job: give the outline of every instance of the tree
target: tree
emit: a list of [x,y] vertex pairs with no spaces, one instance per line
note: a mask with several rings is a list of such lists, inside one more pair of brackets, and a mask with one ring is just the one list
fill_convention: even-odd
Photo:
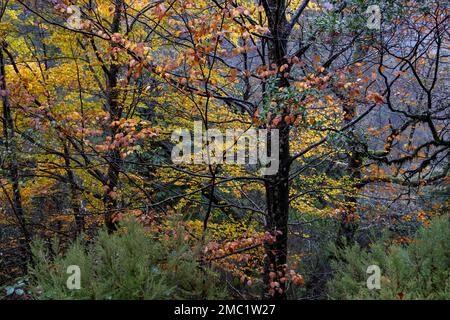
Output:
[[[448,169],[447,109],[445,88],[448,10],[437,2],[379,2],[383,17],[380,31],[367,28],[366,3],[359,1],[246,1],[196,1],[188,0],[151,2],[115,1],[5,1],[3,13],[7,20],[4,51],[2,88],[4,144],[14,152],[7,162],[2,199],[11,200],[7,213],[22,212],[13,224],[29,231],[29,238],[38,235],[48,238],[56,234],[67,241],[84,232],[92,239],[102,225],[113,235],[120,221],[131,214],[149,227],[164,231],[168,217],[181,212],[189,235],[203,248],[198,255],[202,268],[211,265],[222,267],[226,276],[240,278],[243,292],[252,297],[257,289],[263,298],[284,299],[305,281],[297,268],[305,239],[318,230],[312,230],[315,221],[325,221],[334,227],[329,231],[342,247],[364,238],[358,230],[385,224],[390,228],[396,227],[391,208],[394,204],[419,214],[427,206],[413,199],[420,197],[423,188],[433,189],[446,184]],[[267,133],[268,152],[279,151],[279,169],[273,174],[261,174],[262,162],[235,165],[224,160],[213,161],[203,150],[217,144],[214,134],[217,130],[238,132],[239,137],[225,143],[228,150],[246,152],[239,142],[256,129]],[[189,159],[190,163],[174,163],[170,155],[176,142],[170,139],[175,129],[199,130],[206,134]],[[279,132],[279,145],[271,146],[271,138]],[[320,234],[308,241],[321,242]],[[9,188],[7,180],[18,188]],[[402,219],[406,209],[397,215]]]

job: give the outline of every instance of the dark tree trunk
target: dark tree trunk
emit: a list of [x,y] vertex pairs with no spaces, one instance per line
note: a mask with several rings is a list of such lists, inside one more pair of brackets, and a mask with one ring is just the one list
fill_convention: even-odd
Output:
[[66,169],[67,177],[69,183],[70,191],[70,196],[71,208],[72,208],[75,221],[76,235],[80,234],[84,231],[85,221],[83,213],[80,207],[79,191],[76,184],[76,180],[74,172],[71,169],[71,164],[68,145],[64,145],[64,157]]
[[[358,222],[356,209],[357,201],[357,191],[354,192],[345,196],[345,203],[341,217],[340,225],[338,231],[338,236],[337,243],[339,247],[343,247],[345,243],[350,244],[354,242],[354,238],[358,227]],[[347,162],[348,160],[346,171],[349,176],[357,180],[361,178],[361,171],[360,169],[362,162],[363,155],[358,142],[358,138],[355,133],[353,128],[348,131],[347,154]],[[356,106],[352,104],[344,105],[344,117],[345,123],[350,123],[356,117]]]
[[[289,205],[289,175],[290,163],[289,140],[289,125],[282,120],[278,126],[279,132],[280,163],[278,172],[274,175],[266,176],[267,180],[265,187],[266,195],[267,207],[266,230],[276,235],[276,241],[271,244],[266,242],[265,249],[266,257],[264,278],[266,286],[265,297],[271,299],[286,299],[285,284],[279,280],[286,274],[288,229]],[[264,8],[267,16],[272,39],[268,43],[269,65],[275,64],[279,67],[287,63],[287,50],[288,22],[285,15],[286,7],[285,1],[279,0],[263,1]],[[278,74],[278,85],[280,88],[290,86],[288,81],[282,74]],[[280,110],[282,119],[290,112],[287,110]],[[273,287],[273,282],[279,282],[279,287]],[[270,273],[275,273],[276,277],[270,277]]]
[[26,262],[31,256],[30,243],[31,237],[27,225],[22,203],[21,193],[19,181],[20,179],[18,162],[16,154],[14,122],[13,121],[11,107],[7,91],[7,85],[5,65],[5,61],[3,53],[3,49],[6,43],[0,43],[0,90],[2,90],[3,118],[3,132],[4,138],[3,142],[5,147],[6,153],[10,159],[8,167],[9,177],[12,187],[12,209],[17,220],[22,233],[22,237],[19,240],[20,247],[22,254],[25,259],[23,267],[26,269]]
[[[267,180],[266,185],[267,216],[266,221],[266,230],[276,235],[276,241],[273,243],[266,243],[265,246],[266,259],[265,264],[265,280],[267,293],[272,292],[268,297],[274,299],[285,299],[285,285],[279,280],[286,274],[287,254],[289,203],[289,128],[287,124],[282,124],[280,129],[280,164],[278,173],[272,176],[266,176]],[[271,286],[272,282],[278,282],[280,285],[279,290]],[[276,274],[275,278],[270,277],[271,272]]]
[[[105,205],[104,220],[108,231],[113,233],[118,227],[114,221],[114,215],[117,214],[117,201],[115,196],[118,186],[120,172],[122,164],[122,160],[120,154],[116,149],[108,152],[107,156],[108,162],[108,169],[106,179],[106,189],[103,200]],[[111,117],[111,122],[120,120],[122,114],[122,110],[119,104],[119,97],[118,82],[120,67],[117,62],[113,62],[109,67],[108,71],[106,74],[107,84],[106,88],[107,98],[107,107]],[[111,27],[111,32],[112,34],[120,32],[121,16],[123,5],[123,0],[115,0],[115,12]],[[106,130],[108,135],[114,140],[115,136],[118,132],[117,127],[108,127]],[[113,48],[117,44],[112,44]]]

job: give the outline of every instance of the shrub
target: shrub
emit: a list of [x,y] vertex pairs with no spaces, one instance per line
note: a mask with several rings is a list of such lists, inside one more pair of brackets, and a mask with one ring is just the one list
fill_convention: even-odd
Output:
[[[87,244],[79,238],[62,253],[61,246],[55,241],[48,249],[42,240],[35,241],[32,246],[32,251],[34,259],[34,266],[30,267],[36,289],[37,298],[42,299],[173,299],[222,298],[224,290],[218,286],[218,275],[212,270],[208,268],[202,268],[197,260],[197,254],[185,240],[181,230],[168,239],[161,241],[157,238],[146,235],[144,228],[135,222],[128,222],[117,232],[111,235],[103,230],[91,244]],[[67,268],[70,264],[80,266],[81,274],[81,288],[69,290],[66,285],[66,281],[71,274],[67,274]]]
[[[429,227],[420,228],[412,242],[408,245],[404,245],[389,243],[384,240],[378,241],[371,245],[370,250],[363,250],[357,245],[340,250],[333,248],[336,258],[332,263],[334,274],[333,278],[328,282],[329,296],[334,299],[450,299],[450,226],[449,219],[445,217],[433,219]],[[368,289],[366,283],[369,276],[366,272],[369,265],[378,265],[381,270],[380,289]]]

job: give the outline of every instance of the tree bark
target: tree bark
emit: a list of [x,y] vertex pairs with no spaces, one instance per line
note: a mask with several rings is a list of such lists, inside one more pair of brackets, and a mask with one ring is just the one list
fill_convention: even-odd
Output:
[[[113,232],[118,228],[114,220],[114,216],[117,212],[117,201],[115,195],[117,188],[118,188],[119,176],[122,164],[122,160],[118,151],[115,149],[107,153],[108,167],[106,179],[106,189],[103,200],[105,205],[104,220],[108,232]],[[119,104],[119,97],[118,82],[120,67],[117,61],[113,61],[110,65],[106,74],[105,74],[107,82],[106,86],[107,102],[107,106],[112,122],[120,120],[122,114],[122,110]],[[115,10],[113,20],[111,26],[111,32],[112,34],[120,32],[121,16],[123,5],[123,0],[115,0]],[[118,131],[117,127],[109,127],[106,130],[108,135],[111,137],[113,142]],[[112,47],[117,46],[113,42]]]
[[[351,244],[354,240],[355,234],[358,227],[358,219],[356,210],[357,200],[357,190],[353,193],[345,196],[345,203],[338,231],[337,242],[338,247],[342,247],[346,244]],[[363,155],[360,149],[357,136],[353,128],[348,131],[347,156],[347,162],[348,160],[346,171],[351,178],[358,180],[361,178],[361,171],[360,169],[362,162]],[[344,121],[346,124],[352,122],[356,115],[356,106],[352,104],[348,104],[344,106]]]
[[[265,273],[264,277],[266,285],[267,293],[271,292],[267,297],[273,299],[286,299],[285,289],[285,284],[280,281],[280,278],[284,277],[287,271],[288,235],[289,201],[289,157],[289,125],[283,124],[280,129],[280,164],[278,173],[272,176],[266,176],[267,181],[265,186],[267,206],[266,230],[275,235],[276,239],[275,243],[266,243],[265,246],[266,259],[265,264]],[[278,282],[280,286],[279,290],[272,288],[272,282]],[[276,274],[275,278],[269,277],[272,272]]]
[[69,152],[69,147],[64,143],[64,158],[66,169],[67,179],[69,183],[70,191],[70,197],[71,207],[73,211],[73,215],[75,220],[75,231],[76,235],[80,234],[84,231],[85,221],[84,216],[79,204],[80,199],[79,198],[80,193],[77,187],[76,182],[75,174],[71,168],[71,164]]
[[[287,253],[289,206],[289,172],[290,166],[289,135],[290,130],[289,125],[282,120],[278,126],[280,143],[279,148],[280,163],[278,172],[274,175],[266,176],[267,181],[265,185],[267,207],[266,230],[275,235],[276,239],[275,243],[265,243],[265,254],[266,252],[264,277],[265,285],[265,297],[271,299],[286,299],[286,286],[279,279],[285,276],[287,265]],[[272,39],[268,43],[268,47],[269,65],[275,64],[278,68],[287,63],[287,51],[288,23],[285,13],[286,11],[286,1],[278,0],[263,1],[264,8],[268,19],[268,24]],[[289,86],[289,82],[282,74],[278,74],[278,88]],[[288,110],[281,110],[281,116],[283,120]],[[274,282],[278,282],[279,287],[273,287]],[[271,274],[276,276],[271,278]]]
[[21,230],[22,236],[19,240],[20,248],[21,252],[24,257],[24,264],[23,266],[26,270],[26,263],[31,257],[30,243],[31,237],[27,225],[22,204],[22,197],[21,197],[19,169],[16,152],[14,123],[13,121],[11,107],[7,91],[7,86],[5,62],[3,53],[3,49],[6,43],[4,42],[0,44],[0,90],[4,93],[2,94],[3,114],[3,132],[4,138],[3,142],[7,156],[10,157],[9,166],[9,177],[12,187],[12,202],[13,206],[12,208]]

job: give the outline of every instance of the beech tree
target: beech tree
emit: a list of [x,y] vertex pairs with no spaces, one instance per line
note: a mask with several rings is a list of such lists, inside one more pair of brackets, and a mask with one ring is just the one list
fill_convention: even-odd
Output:
[[[29,247],[33,237],[57,237],[68,242],[83,234],[93,242],[98,229],[105,227],[112,237],[127,217],[135,217],[158,240],[175,236],[173,220],[186,231],[185,239],[194,248],[201,247],[198,257],[201,269],[218,268],[232,291],[241,298],[285,299],[308,281],[299,266],[311,246],[330,236],[342,250],[363,238],[360,231],[384,225],[393,229],[402,218],[412,229],[411,216],[423,225],[438,211],[445,212],[445,201],[419,202],[423,193],[448,186],[448,96],[446,89],[448,54],[448,8],[437,1],[376,1],[381,17],[379,28],[368,25],[367,2],[355,0],[337,1],[233,0],[105,1],[13,0],[1,2],[0,92],[2,99],[2,167],[0,181],[2,205],[0,223],[13,227],[1,245],[15,249],[13,237],[20,237],[21,256],[29,260]],[[214,132],[238,132],[232,141],[225,141],[224,148],[244,154],[250,160],[255,147],[247,135],[258,130],[267,133],[266,152],[279,155],[278,171],[264,174],[262,161],[234,164],[219,156],[213,161],[203,151],[216,143]],[[171,139],[172,133],[181,129],[194,131],[200,123],[204,136],[182,163],[174,163],[171,153],[177,142]],[[331,236],[315,226],[316,222],[332,224]],[[272,138],[277,132],[280,144],[272,146]],[[405,207],[393,215],[391,206]],[[248,139],[250,143],[239,145],[238,140]]]

